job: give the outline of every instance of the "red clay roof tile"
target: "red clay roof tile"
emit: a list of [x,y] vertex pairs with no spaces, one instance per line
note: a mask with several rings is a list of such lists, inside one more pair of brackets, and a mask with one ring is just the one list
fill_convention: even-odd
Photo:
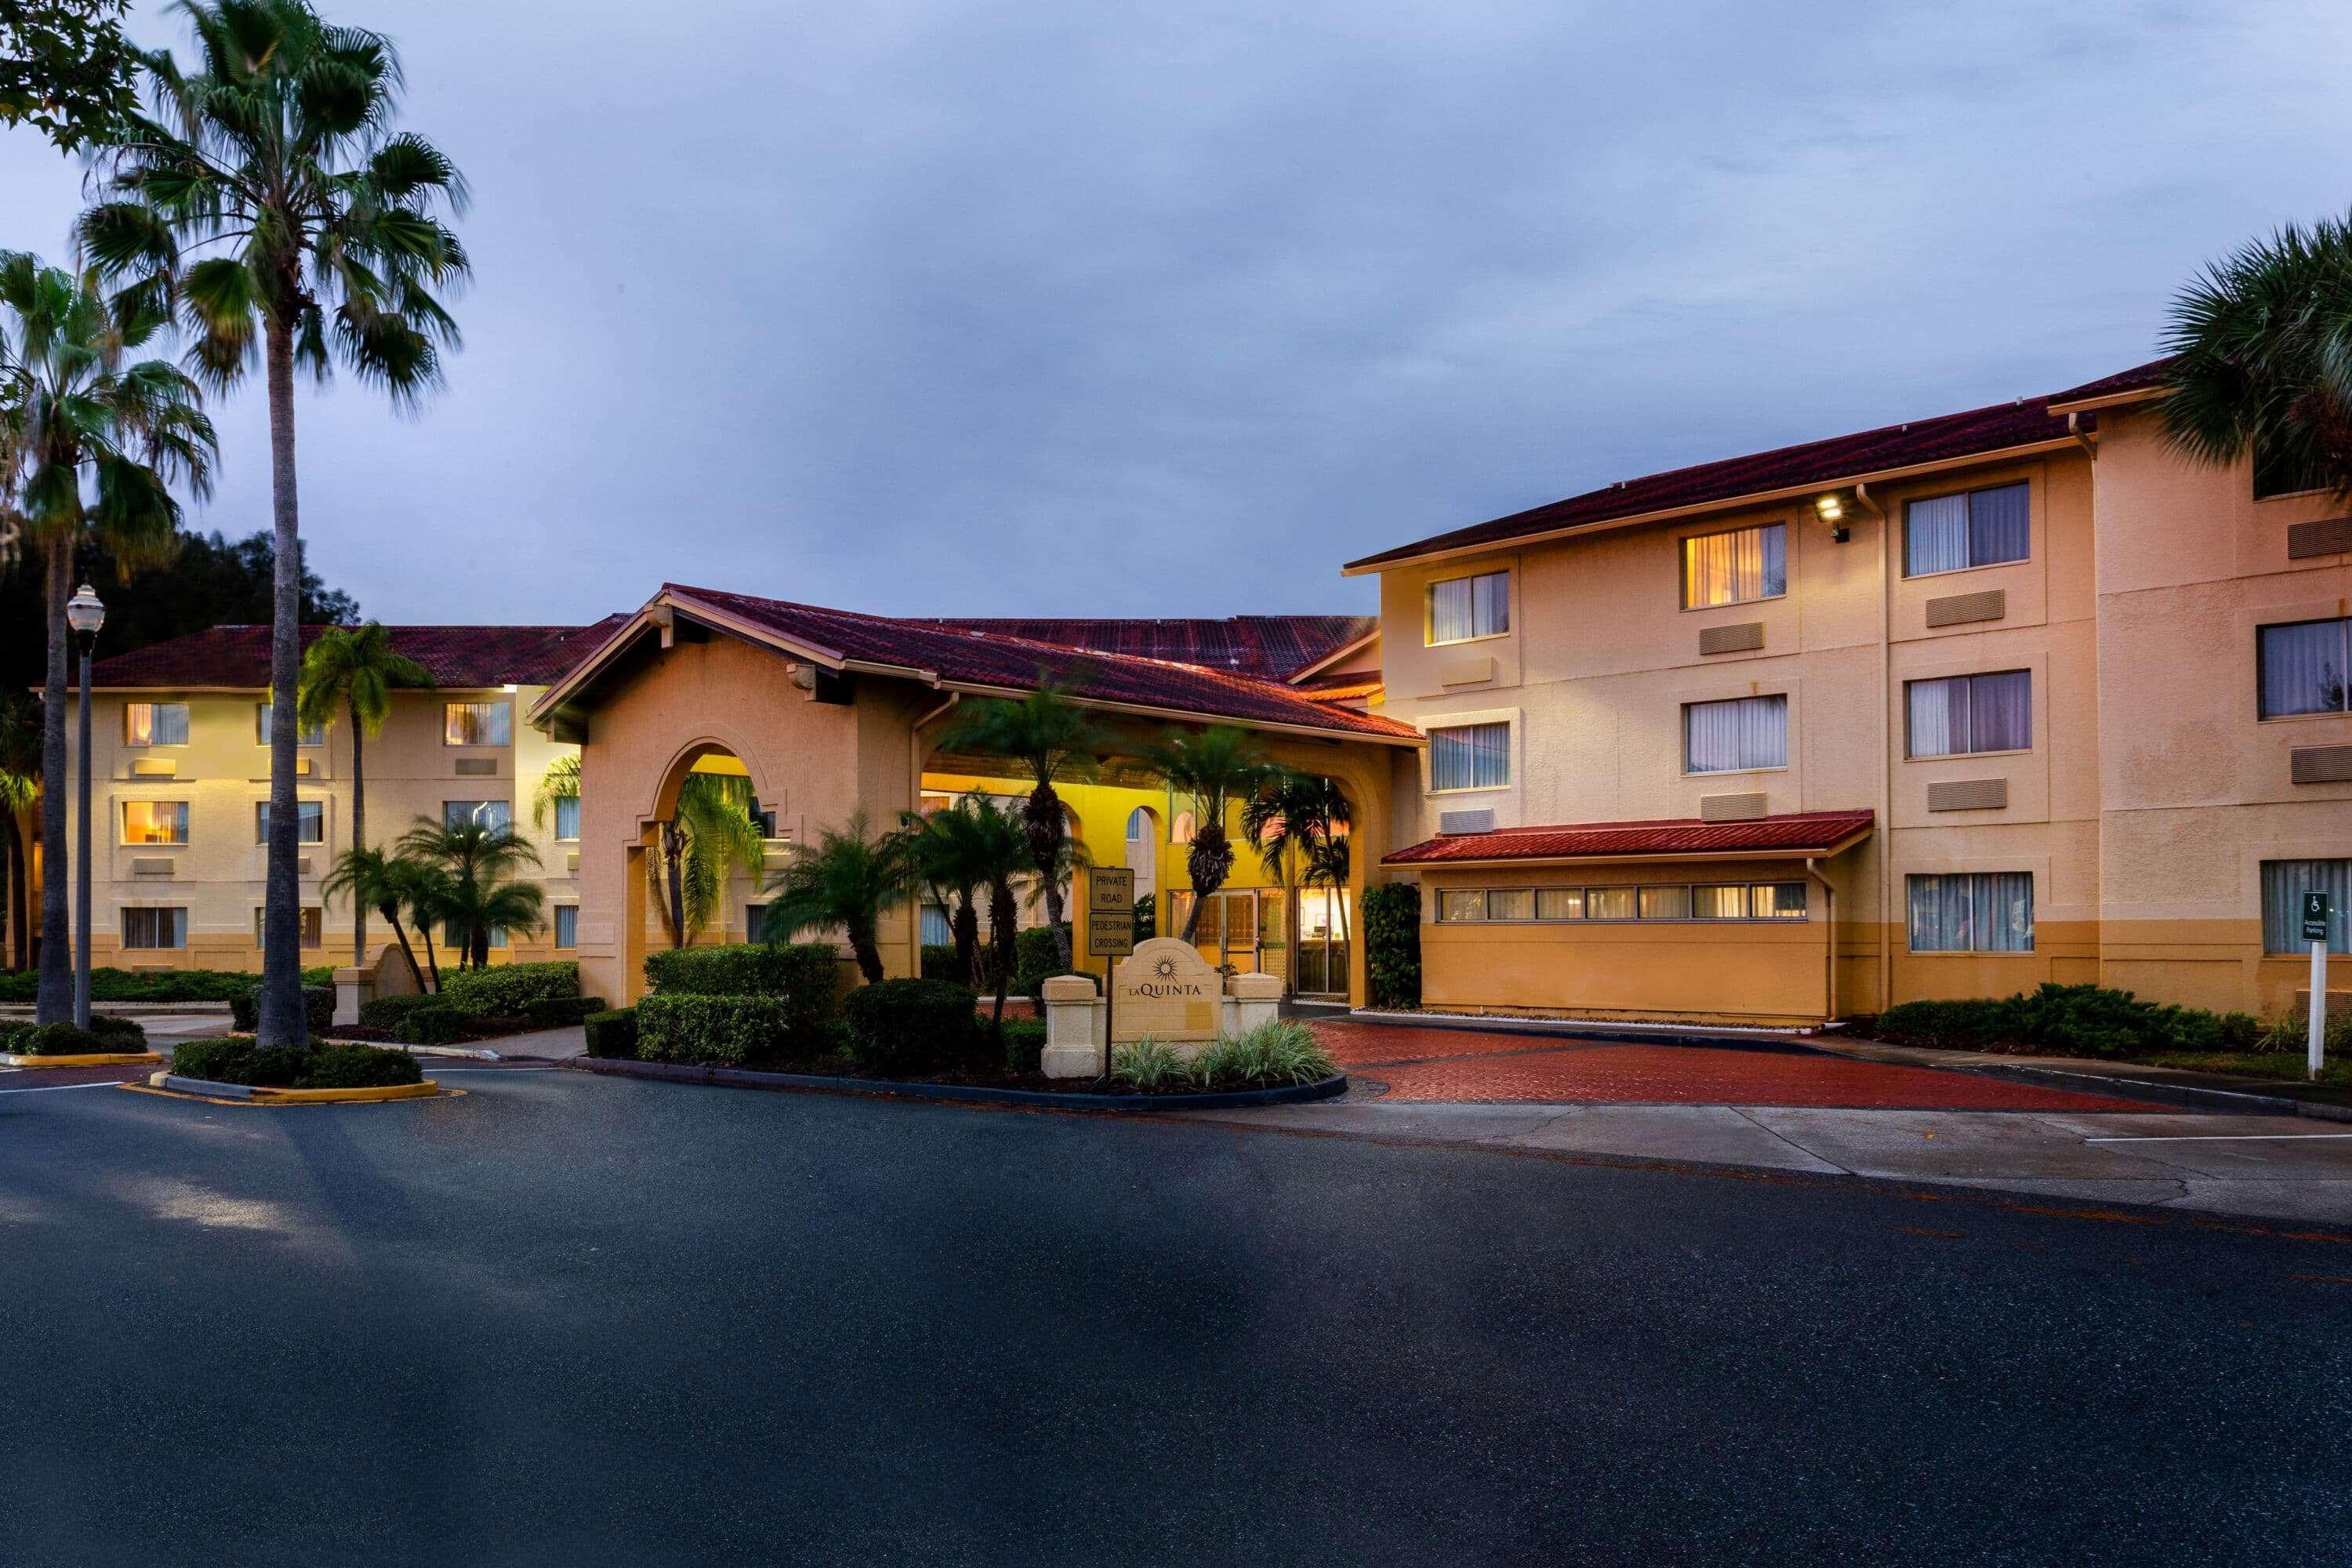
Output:
[[[439,686],[457,689],[548,684],[571,668],[629,618],[616,614],[588,626],[388,626],[394,648],[423,665]],[[92,689],[261,689],[268,686],[270,626],[227,624],[99,661],[92,669]],[[325,627],[307,625],[299,629],[305,649]]]
[[1386,855],[1383,865],[1423,866],[1517,860],[1538,861],[1686,854],[1699,859],[1710,855],[1763,851],[1824,852],[1843,844],[1872,827],[1874,812],[1863,809],[1791,814],[1738,822],[1707,822],[1695,818],[1519,827],[1435,837]]
[[953,629],[970,629],[1087,650],[1131,655],[1283,679],[1378,628],[1377,617],[1349,616],[1244,616],[1217,618],[938,618],[926,623]]

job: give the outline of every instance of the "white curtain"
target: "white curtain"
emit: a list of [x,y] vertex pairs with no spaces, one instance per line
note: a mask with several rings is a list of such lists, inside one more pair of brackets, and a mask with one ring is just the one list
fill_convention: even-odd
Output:
[[2006,671],[1983,675],[1908,682],[1909,756],[1922,758],[2028,749],[2032,746],[2031,674],[2027,671]]
[[1433,584],[1430,590],[1430,639],[1433,644],[1464,640],[1473,637],[1470,584],[1466,578]]
[[1961,569],[1969,564],[1968,498],[1961,494],[1910,501],[1906,508],[1906,574],[1915,575]]
[[2352,668],[2352,658],[2347,658],[2347,628],[2352,628],[2352,620],[2333,620],[2266,626],[2260,629],[2261,714],[2263,718],[2292,714],[2343,710],[2347,705],[2347,671]]
[[1690,704],[1685,707],[1686,771],[1696,773],[1785,766],[1787,763],[1787,699],[1784,694]]
[[2032,880],[2029,872],[1913,876],[1907,879],[1910,945],[1915,952],[2030,952],[2033,950]]
[[1479,921],[1486,918],[1486,902],[1485,890],[1443,890],[1439,894],[1438,919],[1447,923]]
[[2352,951],[2347,942],[2347,911],[2352,911],[2352,859],[2323,859],[2319,860],[2264,861],[2262,866],[2263,922],[2265,952],[2276,953],[2307,953],[2309,945],[2301,935],[2301,895],[2306,891],[2325,891],[2329,895],[2331,912],[2329,951],[2336,954]]
[[2030,487],[2024,482],[1971,492],[1968,498],[1969,513],[1970,564],[1979,565],[2026,560],[2030,553]]
[[1430,587],[1430,641],[1433,644],[1465,640],[1474,637],[1498,635],[1508,630],[1508,573],[1493,573],[1437,583]]
[[1430,731],[1432,789],[1436,790],[1501,787],[1509,784],[1509,727],[1507,721],[1433,730]]
[[1779,595],[1786,592],[1785,526],[1778,523],[1685,540],[1685,607],[1706,607]]
[[1499,635],[1509,630],[1508,600],[1508,575],[1505,573],[1486,574],[1471,580],[1474,636]]

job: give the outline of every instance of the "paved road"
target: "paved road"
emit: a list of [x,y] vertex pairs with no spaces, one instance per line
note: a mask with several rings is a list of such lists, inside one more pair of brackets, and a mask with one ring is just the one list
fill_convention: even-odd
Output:
[[1880,1186],[1590,1165],[1540,1156],[1233,1129],[770,1095],[491,1068],[446,1072],[472,1095],[432,1103],[270,1110],[178,1103],[109,1087],[0,1096],[0,1290],[18,1328],[0,1366],[0,1561],[14,1563],[2260,1563],[2342,1561],[2352,1523],[2341,1455],[2352,1387],[2352,1244],[2168,1217],[2061,1218],[1952,1192],[1928,1205]]

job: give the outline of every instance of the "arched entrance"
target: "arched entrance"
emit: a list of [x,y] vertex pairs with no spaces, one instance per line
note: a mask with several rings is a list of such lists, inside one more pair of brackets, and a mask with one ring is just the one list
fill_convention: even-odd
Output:
[[779,798],[762,796],[751,768],[740,754],[721,742],[706,738],[683,748],[670,763],[650,808],[637,818],[637,843],[629,850],[625,931],[628,973],[641,974],[644,956],[650,952],[692,945],[713,945],[761,940],[765,882],[790,852],[795,828]]

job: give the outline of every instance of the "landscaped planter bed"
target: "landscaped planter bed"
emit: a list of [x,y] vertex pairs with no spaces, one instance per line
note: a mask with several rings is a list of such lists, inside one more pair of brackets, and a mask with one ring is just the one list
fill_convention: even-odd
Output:
[[1212,1091],[1100,1092],[1092,1079],[1048,1079],[1040,1076],[951,1071],[903,1079],[860,1078],[854,1067],[828,1062],[794,1063],[782,1068],[760,1068],[583,1057],[571,1065],[589,1072],[729,1087],[906,1097],[980,1103],[1020,1104],[1086,1110],[1154,1110],[1223,1109],[1326,1100],[1345,1092],[1348,1080],[1343,1073],[1313,1083]]

